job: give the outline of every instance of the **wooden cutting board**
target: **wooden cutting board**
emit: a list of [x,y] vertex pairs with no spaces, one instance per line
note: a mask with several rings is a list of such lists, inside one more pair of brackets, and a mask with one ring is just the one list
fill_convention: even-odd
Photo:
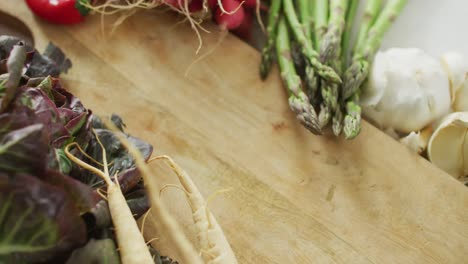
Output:
[[[365,122],[361,135],[353,141],[313,136],[300,126],[291,113],[276,68],[266,82],[259,81],[258,73],[259,53],[230,34],[214,49],[220,37],[213,26],[207,26],[213,33],[204,35],[202,54],[212,50],[211,55],[196,63],[185,77],[186,68],[196,59],[197,38],[187,24],[176,24],[182,17],[155,11],[145,11],[125,21],[113,34],[101,34],[100,16],[91,16],[85,23],[70,27],[50,25],[34,19],[22,0],[2,0],[0,9],[19,18],[30,28],[37,47],[42,50],[49,40],[60,46],[72,60],[73,68],[64,78],[66,87],[83,99],[86,106],[103,115],[118,113],[126,121],[129,132],[150,142],[155,146],[155,154],[168,154],[187,170],[206,197],[219,190],[230,188],[231,191],[217,195],[209,205],[222,226],[241,264],[242,263],[466,263],[468,254],[468,190],[463,185]],[[178,189],[167,189],[162,195],[182,224],[186,233],[194,237],[188,205]],[[148,239],[157,237],[153,244],[165,254],[174,256],[170,246],[148,223],[144,228]],[[161,164],[152,164],[159,184],[177,183],[175,176]],[[111,19],[105,18],[106,32],[110,31]]]

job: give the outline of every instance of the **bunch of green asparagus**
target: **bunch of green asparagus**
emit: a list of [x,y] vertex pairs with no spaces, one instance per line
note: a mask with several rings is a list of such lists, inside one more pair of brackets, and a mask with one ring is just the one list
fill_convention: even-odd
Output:
[[365,6],[357,37],[353,39],[352,32],[360,0],[271,0],[268,17],[267,30],[267,40],[262,52],[262,60],[260,66],[260,74],[262,79],[266,79],[275,60],[278,62],[282,79],[289,95],[289,105],[299,121],[309,130],[316,135],[322,135],[323,131],[331,126],[333,133],[337,136],[343,133],[346,139],[354,138],[359,134],[361,127],[361,109],[359,105],[359,96],[362,87],[367,78],[372,60],[379,47],[384,34],[406,4],[407,0],[387,0],[384,6],[383,0],[366,0]]

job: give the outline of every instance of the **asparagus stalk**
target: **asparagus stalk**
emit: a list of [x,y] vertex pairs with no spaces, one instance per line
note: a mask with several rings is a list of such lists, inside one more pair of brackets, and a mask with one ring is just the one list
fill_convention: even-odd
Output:
[[[343,98],[346,99],[350,97],[354,92],[358,90],[367,77],[369,69],[369,62],[372,58],[379,47],[383,36],[398,15],[406,4],[407,0],[389,0],[380,14],[377,18],[372,26],[368,28],[368,32],[364,33],[359,33],[359,35],[365,34],[364,40],[361,41],[356,47],[352,65],[347,70],[344,76],[345,81],[343,87]],[[365,14],[365,16],[377,15],[379,5],[371,5],[374,1],[369,1],[368,7],[370,12]],[[369,24],[376,18],[369,18]],[[377,10],[370,10],[371,7]]]
[[[348,2],[348,0],[330,0],[330,13],[327,30],[322,40],[320,52],[320,58],[323,63],[328,62],[328,65],[332,67],[336,72],[341,73],[341,68],[340,59],[342,35],[345,27],[345,19]],[[338,93],[339,85],[323,82],[321,88],[321,92],[323,100],[319,117],[320,125],[323,127],[328,124],[331,117],[337,112],[341,111],[338,106],[338,102],[339,92]],[[337,129],[333,132],[339,132],[342,129]],[[332,113],[327,113],[328,110]],[[337,122],[336,118],[334,122]]]
[[340,53],[339,51],[343,32],[345,28],[346,10],[347,10],[348,0],[330,0],[330,15],[327,30],[323,38],[323,41],[320,47],[320,58],[322,62],[332,61],[338,59]]
[[320,44],[323,37],[327,29],[328,19],[329,9],[328,0],[316,0],[315,2],[314,19],[315,25],[314,23],[315,29],[315,48],[316,50],[320,50]]
[[281,5],[281,0],[272,0],[270,8],[268,17],[267,34],[267,39],[265,45],[262,50],[262,54],[260,66],[260,75],[263,80],[267,77],[270,71],[273,62],[274,50],[274,44],[276,37],[276,33],[277,23],[279,16]]
[[[342,36],[341,57],[341,71],[344,71],[347,65],[350,52],[351,34],[357,11],[359,0],[350,0],[349,3],[346,14],[346,18],[345,29]],[[343,121],[344,115],[343,110],[341,107],[345,104],[341,98],[341,99],[336,112],[335,113],[332,120],[332,131],[336,136],[340,135],[343,128]]]
[[[356,46],[352,64],[347,70],[344,77],[345,81],[343,88],[343,99],[351,98],[346,105],[347,114],[344,121],[344,130],[346,139],[351,139],[357,136],[360,131],[361,114],[361,110],[359,106],[359,89],[367,77],[369,70],[369,64],[380,45],[381,40],[383,36],[397,16],[399,15],[406,4],[407,0],[389,0],[380,14],[377,18],[369,18],[370,23],[375,20],[374,24],[369,27],[366,36],[362,42]],[[378,8],[378,6],[370,6],[370,2],[368,8],[375,17],[378,11],[370,10],[372,8]],[[360,35],[365,33],[359,33]]]
[[332,121],[332,130],[335,136],[339,136],[341,134],[343,127],[343,118],[344,114],[342,109],[340,104],[340,106],[338,106],[337,111],[335,111]]
[[346,104],[346,113],[347,113],[344,120],[344,125],[343,129],[344,133],[346,139],[352,139],[356,137],[359,133],[361,128],[361,108],[359,105],[359,95],[358,93],[354,93],[352,97],[350,99]]
[[[319,59],[319,55],[317,51],[315,51],[310,40],[307,38],[302,29],[302,26],[297,17],[295,12],[294,7],[292,0],[283,0],[283,10],[291,28],[295,38],[302,47],[302,51],[307,60],[308,64],[312,66],[314,70],[319,76],[328,81],[334,83],[341,83],[341,79],[337,73],[330,67],[321,63]],[[309,78],[312,79],[312,77]]]
[[[314,44],[316,42],[315,29],[315,16],[316,4],[317,0],[309,0],[309,6],[308,4],[309,10],[310,26],[310,34],[313,46]],[[313,47],[315,47],[314,45]]]
[[289,103],[291,110],[295,113],[298,120],[310,131],[315,134],[321,134],[320,128],[317,122],[317,117],[315,111],[309,102],[309,100],[301,88],[301,81],[295,70],[291,57],[290,42],[288,29],[285,18],[281,17],[278,23],[278,28],[276,42],[277,57],[282,79],[287,89],[289,96]]
[[374,23],[377,17],[382,5],[382,0],[367,0],[367,4],[364,11],[364,15],[361,22],[355,47],[355,52],[357,53],[364,45],[365,39],[366,41],[367,34],[370,28]]
[[[346,23],[342,38],[341,60],[342,66],[342,71],[345,71],[347,66],[348,66],[348,62],[352,47],[351,46],[351,38],[352,28],[354,24],[358,7],[359,3],[359,0],[350,0],[346,16]],[[366,19],[366,17],[363,18]]]
[[302,25],[305,36],[312,42],[312,38],[311,34],[312,32],[311,28],[312,24],[312,17],[310,13],[310,0],[297,0],[298,9],[299,13],[299,18]]
[[405,6],[408,0],[389,0],[389,1],[377,19],[374,24],[368,31],[366,44],[363,48],[363,54],[366,59],[370,60],[374,55],[380,46],[383,37],[396,18],[401,12]]
[[291,54],[291,58],[295,66],[296,71],[301,78],[305,78],[306,72],[306,64],[307,64],[303,55],[301,51],[301,46],[296,42],[298,41],[291,40],[290,45]]
[[[299,15],[300,23],[301,21],[303,31],[306,37],[313,47],[312,30],[312,16],[310,12],[310,8],[309,6],[313,4],[308,0],[297,0]],[[302,74],[303,78],[307,92],[310,98],[314,98],[316,93],[317,87],[318,86],[317,81],[318,81],[315,75],[312,65],[311,66],[308,62],[305,67],[305,71],[303,75]]]

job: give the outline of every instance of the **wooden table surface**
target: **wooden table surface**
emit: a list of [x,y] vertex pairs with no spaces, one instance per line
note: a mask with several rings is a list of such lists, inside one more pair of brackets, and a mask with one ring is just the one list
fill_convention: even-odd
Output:
[[[146,11],[128,19],[110,36],[111,18],[104,19],[106,34],[102,34],[99,15],[89,17],[85,23],[70,27],[50,25],[35,19],[22,1],[5,0],[0,2],[0,9],[21,19],[31,30],[37,47],[42,50],[49,40],[60,46],[73,61],[73,69],[63,77],[67,88],[80,97],[88,108],[101,115],[117,113],[126,121],[129,132],[150,142],[155,146],[155,154],[168,154],[187,170],[206,198],[217,190],[231,188],[230,192],[218,195],[209,205],[222,226],[241,264],[242,263],[468,263],[468,190],[463,185],[373,127],[364,122],[362,134],[354,141],[338,140],[334,138],[313,136],[300,126],[291,113],[276,68],[266,82],[259,81],[258,73],[259,53],[230,34],[215,48],[220,36],[213,26],[207,25],[213,32],[205,35],[201,53],[213,52],[193,66],[186,76],[186,69],[196,58],[197,38],[187,24],[175,25],[182,17],[155,11]],[[194,235],[189,208],[182,193],[176,189],[168,189],[161,195],[193,240]],[[152,243],[165,254],[173,255],[172,248],[149,223],[145,228],[147,239],[159,237]],[[161,164],[154,164],[155,180],[162,184],[177,182],[176,177]]]

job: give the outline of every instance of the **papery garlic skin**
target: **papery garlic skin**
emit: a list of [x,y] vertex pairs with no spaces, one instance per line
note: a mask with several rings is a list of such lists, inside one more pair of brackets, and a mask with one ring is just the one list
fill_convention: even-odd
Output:
[[446,74],[439,61],[430,56],[422,50],[414,48],[391,48],[386,51],[377,53],[373,62],[368,81],[363,90],[361,101],[363,112],[367,119],[383,129],[392,128],[401,133],[408,133],[422,129],[450,111],[451,102],[450,97],[449,82]]
[[466,78],[466,73],[468,69],[468,65],[463,54],[456,52],[451,51],[443,54],[440,58],[440,62],[446,73],[448,77],[450,84],[450,95],[452,103],[455,102],[457,92],[462,88],[465,82]]
[[449,79],[451,98],[452,103],[455,111],[468,111],[468,105],[460,105],[460,103],[455,103],[457,98],[462,99],[460,95],[458,97],[457,95],[464,87],[467,81],[468,75],[468,63],[462,53],[454,52],[448,52],[441,55],[440,61]]
[[468,175],[468,112],[454,112],[445,117],[439,126],[432,135],[429,141],[427,151],[429,160],[438,167],[445,171],[457,179],[461,179],[467,175]]
[[403,137],[399,139],[400,143],[404,144],[405,145],[411,150],[412,150],[417,153],[420,154],[425,150],[427,146],[433,131],[432,126],[428,126],[421,131],[415,132],[414,131]]

